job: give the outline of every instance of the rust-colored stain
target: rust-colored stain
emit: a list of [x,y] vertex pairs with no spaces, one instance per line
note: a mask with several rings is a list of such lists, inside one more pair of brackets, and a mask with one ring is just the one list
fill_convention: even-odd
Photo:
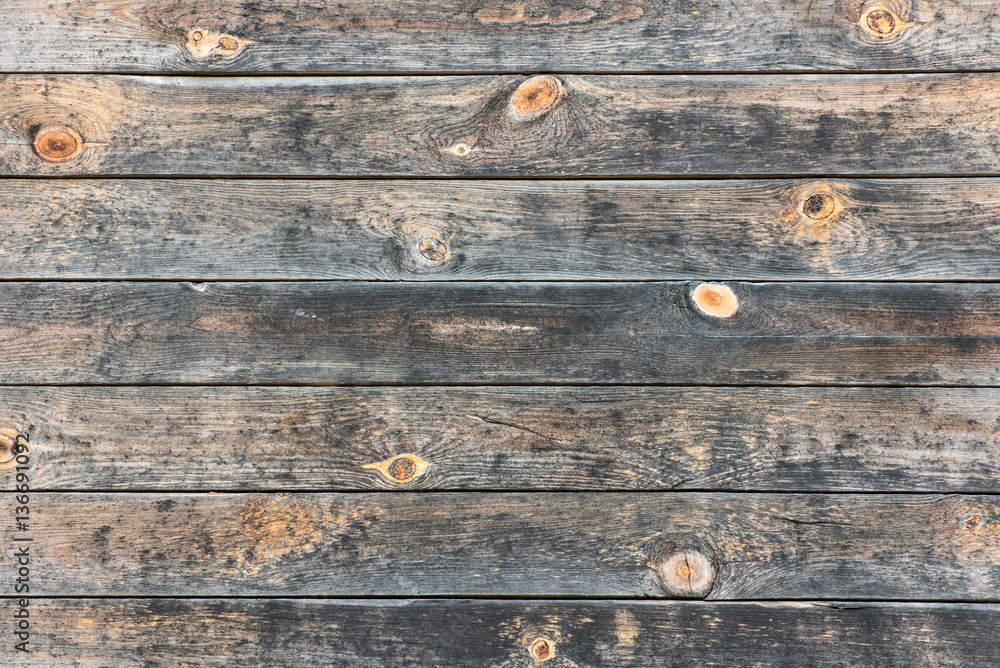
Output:
[[389,481],[400,484],[408,482],[423,474],[429,466],[428,462],[413,454],[401,454],[380,462],[362,465],[362,469],[372,469],[378,471]]
[[542,116],[555,108],[565,96],[565,91],[563,85],[557,78],[550,76],[537,76],[529,79],[519,86],[510,99],[509,108],[511,115],[520,120],[531,120]]
[[739,308],[739,301],[733,290],[724,284],[712,283],[700,283],[692,292],[692,300],[698,309],[706,315],[719,318],[729,318],[736,314]]
[[33,142],[34,151],[41,159],[51,163],[64,163],[76,159],[81,153],[83,146],[83,141],[78,132],[61,124],[53,123],[41,125],[35,132]]

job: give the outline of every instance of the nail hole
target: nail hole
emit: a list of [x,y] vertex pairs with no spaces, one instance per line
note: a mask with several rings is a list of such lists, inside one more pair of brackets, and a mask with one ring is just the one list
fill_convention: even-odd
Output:
[[721,318],[729,318],[736,314],[739,308],[739,301],[734,292],[726,285],[715,283],[700,283],[692,293],[692,299],[697,308],[706,315]]
[[204,38],[204,34],[200,31],[194,31],[191,36],[192,39],[195,43],[199,42]]
[[530,644],[529,652],[532,658],[536,661],[544,662],[554,657],[555,653],[553,644],[548,638],[538,638]]

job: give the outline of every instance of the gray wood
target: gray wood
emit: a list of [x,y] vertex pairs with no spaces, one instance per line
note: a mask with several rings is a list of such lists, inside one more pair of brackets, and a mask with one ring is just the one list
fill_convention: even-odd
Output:
[[[1000,649],[991,631],[1000,621],[996,605],[651,602],[619,601],[562,602],[401,600],[167,600],[32,600],[30,611],[36,616],[37,630],[30,645],[33,653],[18,658],[18,665],[42,668],[89,665],[111,668],[201,666],[237,663],[248,668],[313,668],[317,666],[382,666],[394,668],[421,666],[513,667],[530,665],[592,667],[746,667],[803,666],[837,668],[845,666],[991,668]],[[532,647],[549,649],[546,661],[533,664]]]
[[[683,0],[550,0],[486,2],[475,0],[394,3],[381,0],[347,0],[335,3],[304,3],[291,0],[264,0],[252,3],[199,0],[77,0],[55,3],[44,0],[6,0],[0,8],[0,70],[141,71],[476,71],[572,70],[583,71],[665,70],[898,69],[997,69],[1000,62],[1000,21],[990,0],[844,2],[837,0],[795,0],[692,4]],[[893,27],[869,28],[868,12],[893,10]]]
[[[365,490],[457,489],[474,490],[650,490],[681,489],[1000,492],[1000,402],[997,390],[966,389],[808,388],[450,388],[106,387],[54,388],[0,387],[0,427],[30,439],[30,473],[33,489],[101,490]],[[419,458],[427,467],[411,477],[394,475],[390,466],[400,457]],[[14,439],[6,438],[1,460],[9,460]],[[16,480],[3,477],[2,488],[12,490]]]
[[[917,179],[883,180],[806,179],[745,181],[449,181],[143,180],[0,180],[0,278],[360,279],[421,280],[570,279],[877,279],[992,280],[1000,275],[1000,182],[995,179]],[[829,195],[835,211],[820,218],[807,205]]]
[[731,317],[708,316],[696,306],[696,283],[379,283],[375,282],[281,283],[7,282],[0,285],[0,384],[132,383],[363,383],[725,384],[1000,385],[1000,287],[992,284],[862,283],[728,283],[740,309]]
[[0,175],[120,175],[509,176],[748,175],[833,174],[980,175],[1000,172],[1000,143],[994,130],[1000,104],[1000,73],[970,75],[566,76],[538,80],[509,75],[464,77],[267,77],[262,78],[8,75],[0,79]]
[[[31,496],[32,595],[185,596],[249,595],[607,597],[707,597],[713,599],[825,598],[995,601],[1000,562],[996,547],[1000,496],[711,493],[703,492],[645,493],[396,493],[164,494],[35,492]],[[1,529],[6,545],[15,532],[12,521]]]

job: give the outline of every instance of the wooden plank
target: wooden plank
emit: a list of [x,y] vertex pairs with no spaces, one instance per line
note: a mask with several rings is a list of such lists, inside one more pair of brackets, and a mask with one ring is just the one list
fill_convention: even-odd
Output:
[[167,283],[7,282],[0,286],[0,384],[142,383],[200,383],[613,384],[731,384],[1000,385],[1000,288],[994,284],[858,283],[377,283]]
[[143,71],[196,70],[207,71],[494,71],[555,70],[602,71],[643,70],[921,69],[1000,68],[1000,21],[990,0],[839,2],[835,0],[750,1],[692,6],[684,0],[552,0],[485,2],[474,0],[393,3],[351,0],[335,3],[304,3],[291,0],[222,3],[193,0],[6,0],[0,8],[0,70]]
[[1000,272],[1000,181],[991,179],[636,181],[432,181],[0,180],[1,278],[359,279],[422,280],[522,279],[526,280],[665,279],[873,279],[994,280]]
[[944,74],[938,75],[611,76],[345,77],[128,77],[10,75],[0,78],[0,173],[20,175],[182,174],[186,175],[441,176],[546,176],[870,174],[996,174],[1000,169],[1000,146],[993,129],[1000,110],[1000,74]]
[[[17,665],[43,668],[86,665],[108,668],[186,666],[236,664],[250,668],[312,668],[316,666],[505,666],[545,665],[613,668],[622,667],[737,666],[765,668],[798,665],[827,668],[847,666],[993,668],[1000,646],[989,630],[1000,623],[998,606],[966,604],[880,604],[641,602],[629,601],[551,602],[440,600],[367,601],[349,600],[180,600],[34,599],[29,606],[34,628],[29,647],[33,653],[17,657]],[[4,603],[8,616],[16,610],[16,600]]]
[[1000,496],[719,493],[715,492],[629,493],[388,493],[166,494],[33,492],[28,534],[16,531],[11,521],[2,528],[5,554],[13,554],[12,536],[31,535],[31,595],[182,596],[328,595],[345,596],[689,597],[720,599],[819,598],[995,601],[1000,568],[997,537]]
[[[118,490],[292,490],[301,489],[634,490],[693,489],[996,492],[1000,469],[1000,404],[996,390],[967,389],[763,388],[439,388],[115,387],[49,388],[0,388],[0,428],[29,438],[29,470],[33,489]],[[13,490],[14,478],[4,476],[0,488]]]

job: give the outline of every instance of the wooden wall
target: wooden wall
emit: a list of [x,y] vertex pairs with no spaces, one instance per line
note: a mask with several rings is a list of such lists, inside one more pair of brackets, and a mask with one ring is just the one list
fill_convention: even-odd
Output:
[[[0,665],[46,668],[534,666],[955,667],[1000,665],[1000,187],[1000,13],[994,0],[399,0],[4,0],[0,8],[0,467],[4,516],[0,523]],[[18,589],[19,560],[29,551],[30,592]]]

